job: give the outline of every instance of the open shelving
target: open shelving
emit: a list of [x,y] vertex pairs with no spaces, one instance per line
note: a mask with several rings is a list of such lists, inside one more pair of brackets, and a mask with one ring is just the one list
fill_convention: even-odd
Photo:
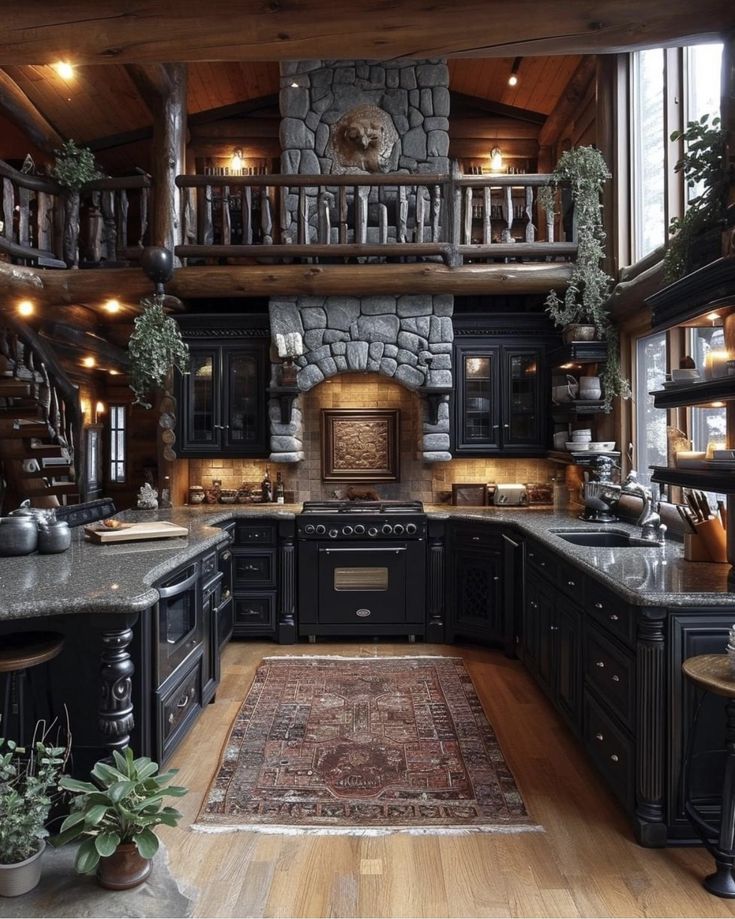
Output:
[[658,390],[650,393],[654,398],[654,406],[661,409],[665,409],[735,400],[735,376],[729,376],[706,381],[693,383],[689,385],[662,390]]

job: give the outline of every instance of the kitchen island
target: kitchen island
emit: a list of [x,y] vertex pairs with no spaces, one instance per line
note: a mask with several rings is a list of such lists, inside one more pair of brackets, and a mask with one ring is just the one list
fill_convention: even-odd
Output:
[[[499,644],[522,659],[585,748],[632,819],[637,838],[648,846],[691,837],[677,797],[678,770],[696,698],[680,679],[680,663],[684,657],[723,649],[735,602],[728,566],[684,561],[680,543],[626,548],[591,548],[566,542],[556,530],[596,528],[577,520],[574,510],[429,507],[427,511],[427,637],[433,641],[474,641]],[[205,505],[156,511],[129,511],[118,516],[126,520],[167,520],[189,528],[187,538],[104,546],[85,541],[81,529],[74,532],[71,550],[62,555],[0,559],[0,630],[52,628],[67,635],[66,649],[51,669],[54,693],[69,704],[76,745],[99,755],[99,729],[110,747],[132,743],[138,751],[166,760],[217,691],[220,649],[232,633],[233,601],[224,563],[232,541],[241,538],[242,579],[251,578],[235,636],[271,637],[280,642],[296,641],[298,617],[296,583],[298,545],[293,535],[301,505]],[[201,609],[201,641],[164,667],[160,649],[177,642],[162,640],[160,619],[168,586],[187,579],[198,586],[194,601]],[[705,723],[719,723],[719,711],[705,712]],[[631,525],[619,522],[613,528],[635,534]],[[703,796],[712,781],[700,777]],[[220,614],[230,609],[230,629]]]

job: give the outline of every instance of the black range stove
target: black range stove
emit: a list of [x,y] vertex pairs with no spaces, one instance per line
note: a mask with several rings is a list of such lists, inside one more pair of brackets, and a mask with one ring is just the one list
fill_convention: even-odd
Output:
[[346,501],[306,502],[297,520],[299,600],[299,633],[311,637],[333,635],[356,636],[407,635],[411,638],[425,633],[426,519],[421,501],[384,501],[368,502]]

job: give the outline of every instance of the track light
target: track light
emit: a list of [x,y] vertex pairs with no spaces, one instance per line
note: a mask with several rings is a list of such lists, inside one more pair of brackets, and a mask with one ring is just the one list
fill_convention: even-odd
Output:
[[54,69],[61,78],[67,81],[73,79],[75,75],[75,73],[73,65],[65,61],[60,61],[53,65]]
[[519,82],[519,77],[518,73],[522,59],[522,57],[516,57],[513,62],[512,68],[508,80],[508,86],[515,87]]

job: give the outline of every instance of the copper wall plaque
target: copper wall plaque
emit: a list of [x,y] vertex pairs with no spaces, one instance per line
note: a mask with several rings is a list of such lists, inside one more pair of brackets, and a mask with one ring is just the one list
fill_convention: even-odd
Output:
[[327,481],[375,482],[399,481],[399,422],[400,412],[395,410],[349,409],[323,409],[321,414],[322,430],[322,480]]

